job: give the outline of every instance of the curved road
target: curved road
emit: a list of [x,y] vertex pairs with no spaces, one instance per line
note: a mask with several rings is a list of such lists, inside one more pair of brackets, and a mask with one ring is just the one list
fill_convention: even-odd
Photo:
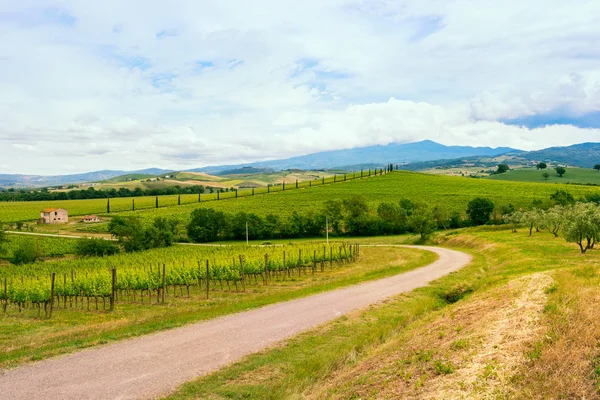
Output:
[[27,365],[6,371],[0,375],[0,397],[4,399],[135,399],[154,398],[170,393],[183,383],[216,370],[249,354],[257,352],[283,340],[332,320],[344,314],[363,308],[392,296],[426,285],[431,281],[461,268],[470,262],[471,256],[460,252],[441,248],[419,246],[419,248],[437,253],[440,258],[430,265],[394,276],[286,302],[279,303],[253,310],[111,344]]

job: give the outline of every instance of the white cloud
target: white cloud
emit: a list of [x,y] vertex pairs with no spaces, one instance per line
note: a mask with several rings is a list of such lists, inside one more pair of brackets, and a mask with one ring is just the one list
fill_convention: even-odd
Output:
[[210,1],[127,1],[30,0],[18,2],[0,2],[0,36],[9,39],[0,41],[0,173],[57,173],[104,169],[157,167],[184,168],[285,157],[321,150],[429,139],[447,144],[509,146],[528,149],[598,140],[600,130],[557,125],[531,129],[503,124],[501,120],[565,110],[576,115],[600,111],[600,51],[595,50],[600,34],[600,5],[595,1],[506,1],[501,4],[493,1],[376,1],[326,0],[241,2],[232,0]]

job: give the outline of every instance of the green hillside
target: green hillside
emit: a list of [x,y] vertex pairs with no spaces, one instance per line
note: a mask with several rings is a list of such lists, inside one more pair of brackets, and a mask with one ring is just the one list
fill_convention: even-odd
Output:
[[263,215],[271,213],[284,216],[289,215],[294,211],[305,213],[318,210],[326,200],[343,200],[355,195],[363,195],[373,208],[383,201],[396,202],[403,198],[415,201],[425,201],[433,205],[442,205],[449,211],[457,210],[463,213],[469,201],[478,196],[491,198],[498,206],[512,204],[518,207],[530,207],[534,198],[548,202],[550,195],[558,190],[567,190],[576,197],[582,197],[587,194],[600,192],[600,188],[577,185],[498,181],[460,177],[442,176],[400,171],[386,175],[309,188],[274,193],[258,196],[207,202],[205,203],[140,211],[135,213],[127,212],[123,215],[136,215],[144,217],[165,216],[178,216],[186,218],[197,207],[209,207],[224,211],[233,212],[245,211]]
[[[596,170],[584,168],[577,168],[573,167],[568,169],[565,175],[561,177],[551,168],[544,170],[539,170],[532,168],[510,170],[506,173],[488,176],[488,179],[506,181],[525,182],[548,183],[573,184],[589,184],[600,185],[600,173]],[[546,171],[549,175],[548,179],[543,176]]]

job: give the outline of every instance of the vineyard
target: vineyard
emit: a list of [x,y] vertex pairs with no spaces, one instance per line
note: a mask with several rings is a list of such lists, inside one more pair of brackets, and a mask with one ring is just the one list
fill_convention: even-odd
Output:
[[376,171],[368,171],[337,175],[312,181],[297,182],[293,184],[282,184],[252,189],[242,189],[235,191],[208,193],[198,195],[194,194],[152,196],[98,199],[52,201],[12,202],[0,202],[0,222],[33,221],[38,219],[40,211],[45,208],[55,207],[66,208],[71,216],[77,216],[89,214],[106,214],[109,207],[110,213],[133,212],[138,210],[161,209],[187,205],[189,210],[197,207],[198,203],[209,202],[239,198],[249,198],[260,195],[282,192],[289,192],[293,189],[302,189],[321,186],[328,186],[334,183],[339,183],[383,173],[383,171]]
[[273,280],[283,280],[324,270],[340,263],[356,259],[359,253],[358,245],[337,244],[333,246],[318,244],[261,247],[233,246],[221,247],[181,246],[153,250],[141,253],[123,254],[109,257],[68,260],[50,263],[38,263],[15,268],[4,268],[0,274],[2,289],[0,296],[4,312],[31,310],[39,314],[50,316],[53,310],[68,309],[105,310],[119,303],[164,303],[167,297],[200,295],[208,297],[211,291],[246,291],[246,286],[262,284],[266,285]]
[[77,240],[66,238],[62,238],[22,235],[8,235],[5,247],[7,257],[10,257],[13,252],[25,243],[32,243],[36,248],[38,254],[43,257],[50,257],[61,256],[69,254],[74,254],[76,249]]

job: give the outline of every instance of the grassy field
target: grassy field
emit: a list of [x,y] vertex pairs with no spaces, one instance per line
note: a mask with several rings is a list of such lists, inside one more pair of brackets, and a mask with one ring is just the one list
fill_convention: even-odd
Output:
[[[481,228],[439,234],[436,243],[473,254],[475,260],[464,269],[438,280],[431,285],[337,320],[261,353],[249,356],[229,367],[183,386],[169,398],[175,399],[192,398],[336,399],[399,398],[597,398],[600,381],[599,363],[600,313],[596,305],[600,297],[600,253],[596,251],[582,257],[573,246],[547,233],[539,233],[530,238],[525,230],[516,233],[496,228]],[[395,242],[396,238],[372,238],[372,242]]]
[[68,308],[56,310],[51,319],[39,318],[35,311],[0,313],[0,368],[11,367],[27,362],[41,359],[112,341],[175,327],[223,315],[242,311],[281,301],[289,300],[336,288],[400,273],[430,263],[436,258],[434,254],[412,249],[379,248],[364,250],[357,262],[327,268],[323,272],[270,281],[268,285],[256,284],[248,285],[245,293],[218,287],[211,291],[210,300],[206,300],[204,291],[192,288],[190,297],[183,291],[175,295],[170,291],[165,304],[141,303],[139,297],[137,302],[118,303],[114,312],[96,311],[93,304],[90,311],[79,308]]
[[[498,205],[512,204],[518,207],[530,207],[533,200],[538,199],[548,203],[551,194],[558,190],[567,190],[576,197],[599,192],[599,188],[574,185],[494,181],[490,180],[447,176],[439,176],[408,172],[394,172],[387,175],[329,185],[286,191],[268,195],[225,200],[217,202],[208,202],[199,206],[230,212],[246,211],[264,215],[270,213],[285,216],[294,211],[305,213],[317,210],[327,200],[342,200],[358,194],[366,198],[370,206],[374,208],[382,201],[396,202],[405,197],[414,201],[425,201],[432,205],[441,205],[449,211],[455,210],[464,213],[469,201],[478,196],[489,198]],[[138,212],[135,214],[147,218],[157,216],[179,216],[186,219],[199,204],[172,207]],[[132,212],[123,215],[134,215]]]
[[[159,208],[155,209],[155,196],[135,198],[136,211],[132,211],[132,198],[111,199],[111,214],[136,215],[146,218],[158,216],[177,216],[186,220],[194,209],[200,207],[209,207],[228,212],[246,211],[264,215],[271,213],[283,216],[291,215],[292,211],[304,212],[315,211],[328,199],[342,200],[358,194],[364,196],[373,208],[382,201],[396,202],[403,197],[416,201],[425,201],[433,205],[441,205],[449,211],[464,212],[469,201],[476,196],[488,197],[498,205],[512,204],[518,207],[529,207],[535,198],[548,202],[549,196],[557,190],[567,190],[576,197],[599,192],[600,188],[577,185],[567,185],[565,179],[559,183],[539,183],[500,181],[495,180],[433,175],[401,171],[397,171],[387,175],[346,181],[339,178],[337,183],[333,184],[333,179],[325,180],[327,184],[309,187],[305,181],[297,191],[291,183],[284,192],[282,186],[271,187],[269,195],[265,187],[255,191],[256,196],[251,196],[251,190],[239,191],[239,198],[235,198],[235,191],[219,194],[203,194],[199,204],[197,195],[181,195],[181,205],[177,206],[178,196],[159,196]],[[0,202],[0,220],[6,222],[22,220],[34,220],[39,217],[39,210],[48,207],[60,207],[67,208],[72,216],[94,213],[101,214],[106,212],[106,200],[101,199],[42,202]]]
[[[89,214],[106,214],[108,199],[87,199],[84,200],[46,201],[26,202],[0,202],[0,222],[33,221],[39,219],[41,209],[53,207],[67,209],[71,217]],[[273,194],[284,191],[284,186],[282,181],[281,184],[269,187],[261,187],[254,189],[240,189],[239,192],[231,191],[220,193],[206,193],[199,195],[194,194],[174,195],[166,195],[158,196],[158,209],[191,205],[190,210],[197,207],[199,202],[212,202],[218,200],[223,200],[252,197],[270,193]],[[110,215],[117,213],[128,211],[137,213],[141,210],[156,209],[156,196],[141,196],[143,197],[110,198]],[[342,184],[345,175],[341,174],[336,177],[331,175],[318,180],[298,180],[298,189],[311,189],[317,186],[329,186],[335,182]],[[296,187],[295,179],[285,183],[285,192],[293,191]],[[346,175],[348,179],[360,178],[360,172]]]
[[[561,177],[551,168],[544,170],[537,170],[534,168],[526,168],[511,170],[503,174],[491,175],[487,179],[501,181],[530,182],[537,183],[570,184],[589,184],[600,185],[600,174],[597,170],[571,167],[567,171],[565,175]],[[547,179],[542,176],[545,171],[550,175]]]

